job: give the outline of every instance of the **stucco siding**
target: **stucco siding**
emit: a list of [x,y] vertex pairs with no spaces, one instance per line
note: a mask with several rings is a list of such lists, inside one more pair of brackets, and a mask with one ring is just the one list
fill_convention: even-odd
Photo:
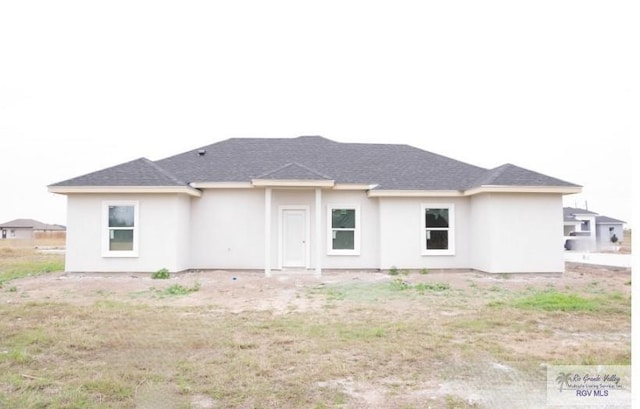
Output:
[[496,256],[493,251],[494,221],[494,202],[490,194],[473,195],[470,199],[470,220],[471,224],[470,229],[471,254],[469,267],[482,271],[489,272],[493,270],[493,261]]
[[176,219],[177,223],[176,228],[175,242],[176,248],[176,262],[175,266],[176,271],[183,271],[191,268],[191,198],[186,195],[181,195],[176,198]]
[[264,269],[264,191],[256,189],[204,189],[201,198],[191,198],[191,268],[198,269]]
[[[470,229],[469,210],[469,198],[379,198],[379,233],[380,269],[387,269],[391,267],[413,269],[432,268],[445,269],[468,268],[470,259],[469,240]],[[454,205],[454,219],[455,255],[422,255],[423,240],[422,231],[425,227],[422,213],[424,204],[433,205]]]
[[564,271],[563,244],[563,220],[561,195],[551,194],[524,194],[488,193],[474,196],[471,201],[472,227],[472,238],[473,246],[471,267],[483,271],[494,273],[555,273]]
[[[265,224],[264,219],[265,193],[263,189],[205,189],[201,198],[192,198],[191,227],[191,252],[192,268],[209,269],[264,269],[265,239],[264,232]],[[378,219],[377,199],[368,198],[366,192],[356,191],[331,191],[323,190],[320,210],[320,255],[322,268],[342,268],[346,269],[367,268],[378,268],[379,262]],[[283,211],[289,209],[304,209],[306,213],[306,267],[314,269],[318,255],[316,253],[317,228],[316,224],[315,189],[281,189],[273,188],[271,195],[271,219],[270,223],[271,261],[271,268],[276,270],[282,268]],[[328,255],[327,237],[329,230],[327,214],[330,205],[357,206],[360,210],[360,255]]]
[[[184,197],[177,195],[127,195],[86,195],[68,195],[68,234],[65,271],[80,272],[150,272],[165,268],[171,271],[179,271],[188,267],[184,256],[184,249],[189,243],[177,243],[184,239],[184,225],[188,211]],[[104,201],[138,202],[139,218],[136,222],[139,245],[137,257],[104,257],[102,253],[102,240],[107,233],[102,222]]]
[[8,227],[2,229],[6,231],[6,239],[25,240],[30,240],[34,238],[34,232],[32,228]]
[[[623,224],[611,223],[601,223],[597,225],[597,236],[598,247],[602,249],[607,249],[615,246],[619,246],[622,242],[624,238]],[[615,243],[611,241],[611,237],[615,234],[618,240]],[[610,228],[612,229],[610,232]]]
[[[563,251],[563,223],[561,194],[522,194],[488,193],[465,197],[437,198],[370,198],[365,191],[344,191],[322,190],[321,209],[316,209],[315,189],[274,189],[271,195],[271,269],[282,268],[282,218],[284,209],[297,208],[306,210],[306,267],[313,269],[319,256],[323,269],[388,269],[394,266],[403,269],[459,269],[470,268],[493,273],[538,272],[560,272],[564,270]],[[75,194],[68,197],[68,230],[66,271],[149,272],[164,268],[174,271],[190,269],[263,269],[265,257],[265,189],[204,189],[201,197],[172,194],[121,194],[105,195]],[[139,244],[137,257],[105,257],[101,244],[107,233],[103,220],[105,201],[138,202],[139,219],[136,224]],[[342,255],[330,254],[331,227],[328,212],[332,205],[358,208],[360,246],[358,254]],[[445,255],[424,254],[424,206],[452,206],[453,227],[450,233],[450,242],[455,249],[454,253]],[[320,254],[316,254],[317,231],[320,238]],[[320,225],[316,226],[316,211],[320,213]]]

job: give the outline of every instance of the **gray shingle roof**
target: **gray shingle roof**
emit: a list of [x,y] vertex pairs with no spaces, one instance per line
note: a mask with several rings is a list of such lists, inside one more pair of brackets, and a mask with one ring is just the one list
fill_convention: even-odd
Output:
[[622,224],[626,223],[626,222],[613,218],[606,216],[596,216],[596,224]]
[[590,215],[595,217],[596,224],[623,224],[627,222],[616,219],[602,215],[600,215],[596,212],[590,211],[585,209],[570,207],[564,207],[563,210],[564,220],[569,222],[572,221],[581,221],[575,218],[575,214],[585,214]]
[[376,189],[405,190],[463,190],[484,185],[529,186],[578,186],[573,184],[508,164],[489,170],[406,145],[388,144],[338,143],[319,136],[306,136],[295,138],[277,139],[255,138],[233,138],[153,162],[144,158],[58,183],[51,186],[183,186],[192,182],[246,182],[255,179],[327,179],[342,183],[370,184],[377,185]]
[[35,230],[43,230],[62,231],[66,230],[64,226],[48,224],[32,219],[16,219],[11,221],[0,224],[0,228],[31,228]]
[[573,184],[548,176],[508,163],[492,169],[488,170],[480,179],[475,182],[474,186],[565,186]]
[[167,171],[148,159],[144,158],[140,158],[135,160],[101,170],[60,182],[56,183],[50,186],[185,186],[186,182],[180,180]]
[[258,179],[290,180],[320,180],[324,179],[331,180],[328,176],[319,173],[305,166],[298,163],[289,163],[276,169],[258,176]]
[[[192,182],[218,181],[223,182],[249,181],[266,175],[274,170],[294,162],[338,183],[379,184],[378,189],[414,189],[445,190],[465,188],[484,169],[405,145],[339,143],[320,137],[300,137],[291,139],[231,139],[161,160],[157,163],[180,178]],[[206,155],[198,156],[200,150],[206,151]]]
[[571,207],[564,207],[563,210],[563,214],[566,216],[572,216],[576,214],[586,214],[597,215],[598,213],[584,209]]

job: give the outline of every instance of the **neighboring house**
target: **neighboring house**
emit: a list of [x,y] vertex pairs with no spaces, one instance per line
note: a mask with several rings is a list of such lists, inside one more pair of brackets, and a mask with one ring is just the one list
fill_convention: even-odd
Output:
[[64,226],[48,224],[31,219],[16,219],[14,220],[0,224],[0,239],[22,239],[27,240],[39,238],[64,236],[65,228]]
[[322,269],[388,269],[393,266],[409,269],[474,269],[491,273],[564,272],[562,224],[562,195],[580,192],[582,187],[509,164],[488,170],[406,145],[339,143],[315,135],[288,139],[231,139],[156,161],[142,158],[48,186],[50,192],[68,195],[67,271],[142,272],[166,268],[173,272],[191,269],[259,269],[270,275],[273,270],[313,270],[319,275]]
[[622,242],[624,237],[624,231],[623,229],[625,222],[620,220],[601,215],[595,212],[584,209],[569,207],[563,207],[564,219],[565,249],[582,251],[609,250],[618,248]]

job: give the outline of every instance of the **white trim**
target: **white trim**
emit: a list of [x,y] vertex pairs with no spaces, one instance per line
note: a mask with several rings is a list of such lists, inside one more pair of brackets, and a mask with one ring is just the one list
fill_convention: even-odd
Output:
[[369,190],[373,189],[377,186],[379,185],[375,184],[362,184],[340,183],[336,183],[333,187],[334,190]]
[[[102,201],[102,221],[101,225],[102,247],[102,257],[109,258],[135,258],[139,256],[139,243],[140,229],[139,206],[139,201]],[[134,206],[133,246],[132,251],[113,251],[109,249],[109,234],[110,230],[109,223],[109,206]]]
[[185,194],[197,197],[201,197],[201,192],[198,190],[188,186],[164,187],[166,186],[98,186],[75,186],[71,187],[65,186],[49,186],[47,190],[51,193],[62,194],[73,194],[120,193],[139,193],[143,194],[156,193],[166,194],[167,193],[172,193]]
[[[420,230],[420,236],[421,244],[420,242],[421,255],[428,256],[455,255],[455,245],[456,241],[455,234],[455,219],[455,203],[421,203]],[[448,249],[444,250],[438,249],[426,249],[427,235],[426,236],[425,217],[426,217],[425,210],[429,208],[440,209],[448,209],[449,213],[449,226],[446,230],[448,232]],[[443,227],[442,229],[434,229],[437,230],[445,230]]]
[[189,185],[194,188],[215,189],[226,189],[224,188],[232,189],[239,188],[237,189],[244,188],[253,188],[254,186],[249,182],[191,182]]
[[463,192],[455,190],[437,190],[433,191],[429,190],[371,190],[367,193],[369,197],[441,197],[464,196]]
[[[360,239],[361,235],[360,214],[360,206],[351,204],[327,204],[327,255],[342,255],[349,256],[360,255]],[[354,244],[354,249],[333,249],[333,236],[332,215],[332,210],[338,210],[340,209],[355,210]]]
[[271,260],[272,250],[271,235],[272,219],[271,215],[272,211],[272,188],[265,188],[265,214],[264,218],[265,222],[265,263],[264,268],[266,277],[271,277]]
[[273,187],[333,187],[336,181],[332,180],[283,180],[261,179],[252,179],[252,184],[257,187],[264,187],[268,186]]
[[283,238],[283,212],[286,210],[303,210],[305,213],[305,257],[304,268],[308,269],[310,260],[310,225],[309,212],[310,214],[309,206],[305,205],[282,205],[278,207],[278,241],[279,245],[278,254],[278,268],[282,269],[290,266],[283,266],[283,253],[284,249]]
[[566,194],[573,194],[582,192],[582,187],[566,186],[508,186],[486,185],[463,191],[451,190],[369,190],[368,197],[455,197],[470,196],[482,193],[543,193]]
[[319,277],[322,273],[321,260],[322,260],[321,251],[321,239],[322,229],[321,225],[322,193],[322,188],[316,188],[315,191],[315,247],[314,255],[315,263],[315,275]]
[[464,191],[464,196],[469,196],[480,193],[547,193],[570,194],[580,193],[582,191],[582,187],[578,186],[513,186],[491,185],[484,185],[482,186]]

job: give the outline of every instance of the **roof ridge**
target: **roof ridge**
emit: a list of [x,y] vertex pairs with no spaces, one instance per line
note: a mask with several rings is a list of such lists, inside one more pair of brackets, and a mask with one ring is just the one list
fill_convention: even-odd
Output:
[[177,177],[167,170],[163,168],[159,165],[153,161],[150,160],[145,157],[143,157],[139,159],[141,159],[152,166],[161,173],[165,176],[172,180],[173,182],[182,184],[187,185],[187,183],[186,182],[179,179]]
[[267,176],[272,175],[278,172],[293,166],[296,166],[321,177],[324,179],[331,179],[329,176],[325,175],[298,162],[294,161],[295,162],[289,162],[279,167],[272,170],[266,172],[260,175],[256,176],[256,180],[257,179],[265,178]]
[[[145,157],[140,157],[128,161],[69,179],[49,185],[49,187],[64,186],[80,186],[87,185],[85,181],[89,180],[88,186],[141,186],[168,186],[172,185],[185,186],[185,182],[180,180],[170,172]],[[132,180],[142,181],[141,184],[131,183]],[[145,183],[145,179],[152,181],[149,183]]]
[[506,163],[490,169],[486,169],[478,178],[471,183],[470,188],[484,186],[493,181],[505,172],[509,166],[516,166],[510,163]]
[[326,179],[331,179],[331,177],[320,172],[305,165],[295,161],[290,164],[296,165],[310,172],[318,175]]

